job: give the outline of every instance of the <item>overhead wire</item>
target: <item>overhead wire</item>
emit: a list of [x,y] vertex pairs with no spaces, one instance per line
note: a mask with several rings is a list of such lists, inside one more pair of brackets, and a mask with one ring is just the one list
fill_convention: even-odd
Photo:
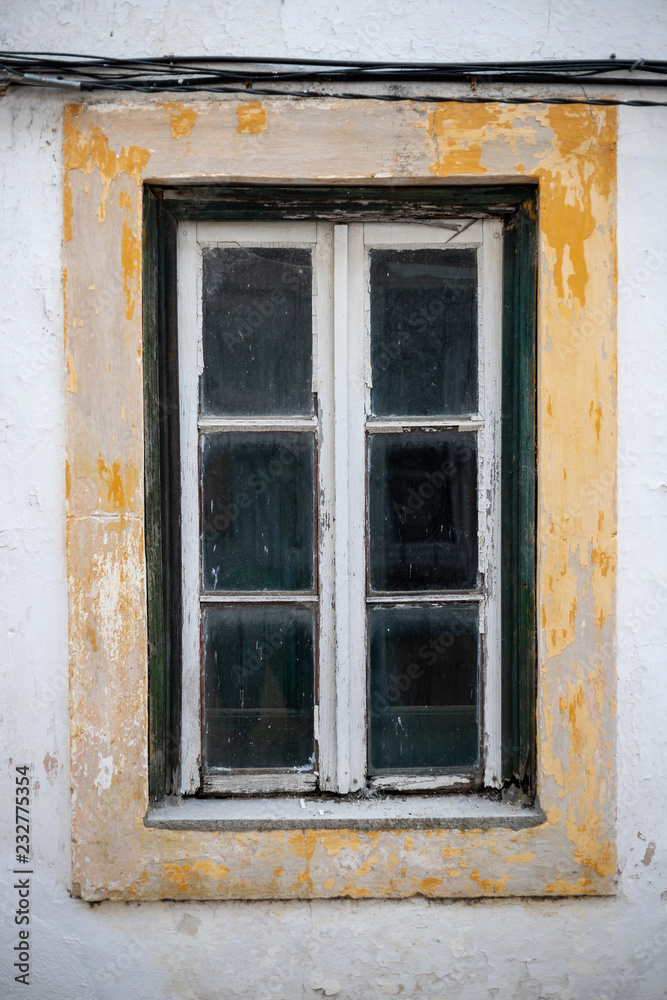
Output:
[[[647,88],[667,86],[667,61],[643,59],[610,59],[450,63],[333,60],[291,57],[209,56],[167,56],[132,58],[44,52],[0,52],[0,85],[42,87],[86,91],[123,91],[139,93],[193,93],[252,94],[299,99],[317,99],[397,101],[524,104],[531,103],[562,104],[620,105],[640,107],[667,106],[667,101],[642,96],[622,97],[598,91],[602,87],[612,90],[629,86]],[[489,93],[505,84],[596,88],[594,97],[584,90],[582,98],[548,93]],[[468,84],[470,93],[421,93],[413,84]],[[382,90],[367,90],[368,83],[386,85]],[[351,84],[364,84],[363,90],[347,90]]]

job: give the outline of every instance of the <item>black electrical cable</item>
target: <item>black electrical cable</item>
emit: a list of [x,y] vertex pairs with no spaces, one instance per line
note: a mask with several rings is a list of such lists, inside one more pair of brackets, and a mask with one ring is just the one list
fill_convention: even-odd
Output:
[[[526,84],[608,87],[651,87],[667,85],[667,61],[611,58],[603,60],[448,63],[332,60],[278,57],[209,56],[126,58],[58,53],[0,52],[0,79],[5,85],[55,87],[85,91],[112,90],[147,93],[175,92],[184,93],[205,92],[290,97],[301,100],[310,98],[395,101],[525,104],[529,103],[646,106],[667,106],[667,102],[643,98],[626,99],[607,97],[510,96],[475,93],[479,85]],[[471,95],[406,93],[402,91],[352,92],[322,88],[335,81],[349,83],[455,83],[471,85]],[[314,89],[281,88],[279,84],[309,83]]]

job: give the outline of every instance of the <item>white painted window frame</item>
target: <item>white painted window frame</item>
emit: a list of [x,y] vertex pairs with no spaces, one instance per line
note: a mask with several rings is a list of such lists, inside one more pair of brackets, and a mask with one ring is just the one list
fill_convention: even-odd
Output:
[[[498,788],[501,772],[500,531],[502,224],[490,218],[419,223],[233,222],[182,222],[178,228],[178,298],[183,628],[182,661],[181,793],[254,794],[333,792],[344,795],[370,785],[380,790],[423,791],[470,787],[470,774],[378,775],[367,780],[367,606],[392,603],[392,596],[366,595],[366,433],[412,427],[470,430],[478,435],[478,500],[480,593],[411,595],[409,603],[479,602],[482,651],[481,681],[484,785]],[[316,762],[314,771],[210,771],[201,776],[201,610],[204,599],[210,603],[281,601],[306,602],[317,606],[319,621],[319,658],[315,713]],[[221,594],[204,598],[200,586],[199,435],[202,430],[213,429],[315,430],[318,468],[317,525],[317,594]],[[313,250],[313,389],[317,406],[315,418],[199,418],[199,379],[203,366],[202,335],[202,255],[205,247],[224,246],[302,246]],[[370,416],[370,316],[369,249],[376,247],[428,248],[445,246],[476,249],[478,262],[478,364],[480,412],[469,419],[377,419]]]

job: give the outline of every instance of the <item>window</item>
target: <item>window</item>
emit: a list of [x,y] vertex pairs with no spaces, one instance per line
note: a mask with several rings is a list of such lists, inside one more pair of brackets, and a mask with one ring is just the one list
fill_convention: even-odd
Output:
[[[518,518],[530,522],[534,512],[510,489],[519,442],[502,383],[512,374],[511,400],[532,390],[514,385],[513,356],[503,346],[503,257],[509,258],[502,219],[487,212],[464,216],[421,208],[418,218],[369,219],[348,213],[297,221],[283,218],[174,218],[171,223],[171,286],[178,285],[177,303],[166,294],[161,376],[164,384],[160,466],[170,500],[159,521],[172,558],[161,567],[170,584],[164,619],[174,625],[165,655],[172,660],[171,742],[174,791],[223,795],[433,791],[499,787],[505,777],[529,778],[527,743],[512,723],[534,663],[519,664],[503,617],[517,602],[517,565],[507,557],[516,547],[516,502],[525,504]],[[155,798],[165,791],[161,775]]]

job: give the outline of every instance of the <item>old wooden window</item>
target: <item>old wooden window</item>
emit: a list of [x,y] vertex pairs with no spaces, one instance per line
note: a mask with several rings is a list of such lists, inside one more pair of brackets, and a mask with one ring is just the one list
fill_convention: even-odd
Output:
[[311,219],[276,218],[269,212],[184,212],[177,196],[163,235],[163,279],[172,287],[163,304],[163,350],[154,351],[162,406],[160,472],[169,501],[156,517],[160,532],[163,612],[163,656],[173,663],[156,753],[165,755],[153,795],[163,794],[171,747],[171,790],[209,794],[349,793],[372,788],[389,792],[499,787],[505,778],[528,779],[532,719],[531,604],[533,454],[530,255],[518,260],[517,209],[466,215],[443,211],[383,218],[311,210]]

